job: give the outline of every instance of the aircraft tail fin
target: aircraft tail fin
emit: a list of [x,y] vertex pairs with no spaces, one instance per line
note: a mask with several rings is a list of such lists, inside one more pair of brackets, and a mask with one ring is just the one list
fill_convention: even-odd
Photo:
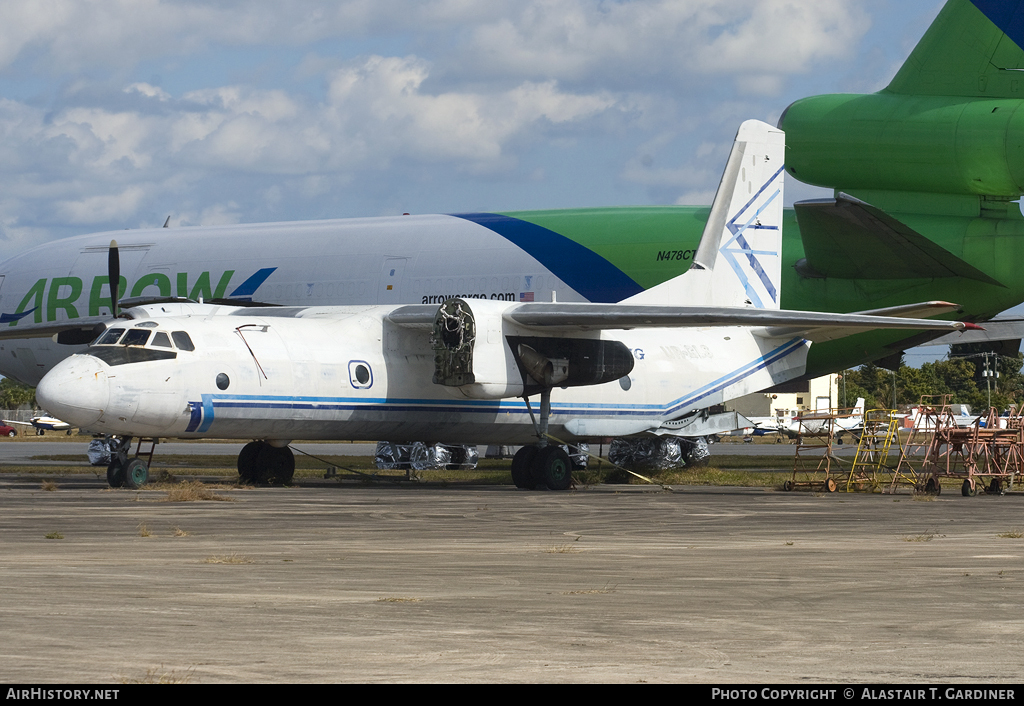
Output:
[[624,303],[643,305],[752,307],[762,309],[780,309],[781,258],[785,140],[783,131],[762,122],[750,120],[740,126],[712,207],[711,213],[689,271],[669,281],[626,299]]
[[951,95],[985,98],[1024,98],[1024,77],[1020,72],[1024,67],[1024,4],[1015,0],[949,0],[934,21],[886,90],[892,93],[915,95]]

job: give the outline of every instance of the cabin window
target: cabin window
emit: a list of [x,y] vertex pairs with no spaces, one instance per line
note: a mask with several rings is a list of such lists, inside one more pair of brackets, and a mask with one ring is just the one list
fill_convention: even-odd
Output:
[[372,377],[372,372],[369,366],[365,361],[350,361],[349,366],[350,378],[350,382],[353,387],[359,389],[365,389],[371,387],[373,382]]
[[170,339],[167,333],[162,331],[157,331],[154,335],[151,345],[157,347],[171,348],[172,347]]

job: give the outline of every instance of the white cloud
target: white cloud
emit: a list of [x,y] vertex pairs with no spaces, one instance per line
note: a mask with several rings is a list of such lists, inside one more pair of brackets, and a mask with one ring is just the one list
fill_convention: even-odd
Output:
[[[870,24],[865,11],[842,0],[654,0],[650,2],[589,2],[585,0],[533,0],[509,16],[473,28],[471,40],[462,58],[487,72],[549,77],[572,81],[592,81],[603,77],[619,85],[649,85],[652,80],[692,83],[694,75],[735,74],[741,81],[752,70],[763,76],[808,72],[818,62],[847,56]],[[778,92],[781,79],[769,87],[764,80],[749,85]]]
[[134,215],[141,201],[145,195],[145,190],[139,186],[131,186],[116,194],[105,194],[87,197],[76,201],[66,201],[58,203],[58,212],[69,221],[78,224],[92,224],[118,220]]

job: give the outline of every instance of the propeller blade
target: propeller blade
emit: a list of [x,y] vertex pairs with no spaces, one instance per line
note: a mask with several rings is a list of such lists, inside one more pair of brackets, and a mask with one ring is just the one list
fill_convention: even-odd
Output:
[[119,295],[120,273],[119,252],[116,240],[112,240],[108,252],[108,281],[110,290],[112,315],[115,319],[118,315],[118,301]]

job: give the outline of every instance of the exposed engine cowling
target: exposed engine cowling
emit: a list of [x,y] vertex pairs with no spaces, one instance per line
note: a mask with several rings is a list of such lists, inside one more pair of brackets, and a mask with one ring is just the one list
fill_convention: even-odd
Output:
[[457,390],[465,396],[480,399],[510,398],[538,392],[545,388],[593,385],[614,381],[628,375],[633,370],[634,358],[627,346],[619,341],[602,340],[592,333],[587,337],[549,337],[523,334],[533,332],[502,317],[509,308],[507,303],[476,300],[469,301],[456,298],[447,300],[437,311],[432,326],[431,343],[435,364],[433,382]]

